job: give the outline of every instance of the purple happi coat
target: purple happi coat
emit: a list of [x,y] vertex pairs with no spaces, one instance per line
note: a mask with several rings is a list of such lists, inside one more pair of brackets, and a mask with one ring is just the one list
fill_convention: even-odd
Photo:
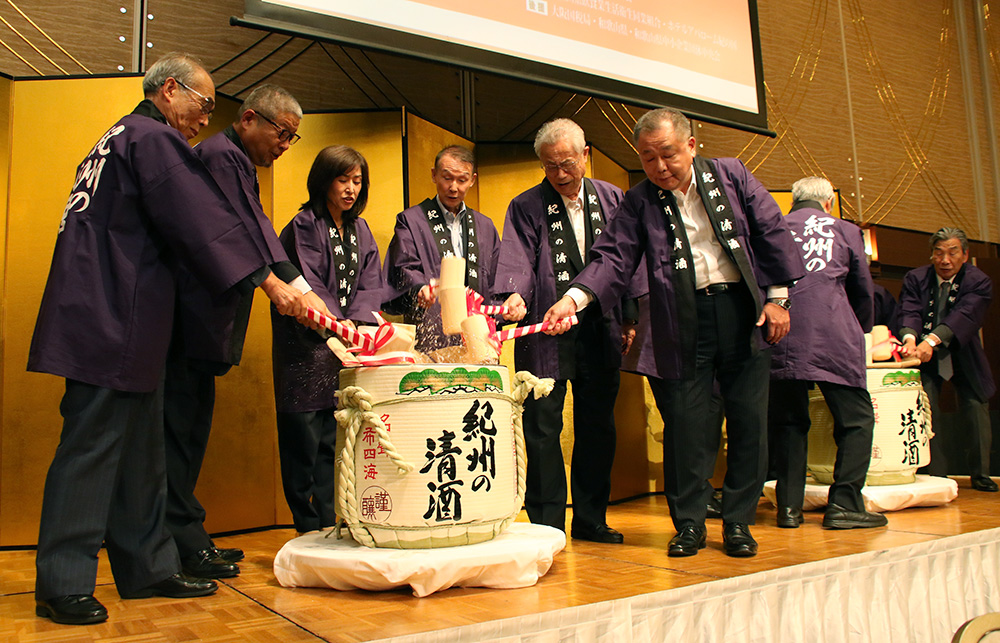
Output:
[[864,333],[870,331],[873,323],[873,298],[872,281],[865,257],[862,231],[854,224],[834,217],[817,207],[794,208],[785,218],[806,265],[806,274],[791,287],[790,333],[772,349],[771,379],[827,382],[861,388],[866,388],[866,363]]
[[[973,389],[983,402],[994,395],[996,388],[988,361],[978,333],[984,324],[992,296],[992,282],[985,272],[967,262],[953,281],[959,281],[954,304],[948,307],[943,319],[933,325],[944,324],[955,334],[948,348],[951,355],[954,371],[964,373]],[[905,334],[907,329],[914,331],[918,342],[925,333],[922,329],[932,289],[937,287],[936,274],[932,265],[925,265],[908,272],[904,277],[899,303],[901,334]],[[936,367],[933,360],[922,365],[922,369]]]
[[94,146],[80,166],[65,210],[30,349],[28,370],[45,372],[107,388],[135,392],[150,392],[160,384],[174,319],[175,283],[171,263],[178,259],[191,270],[213,294],[219,295],[271,260],[258,245],[254,235],[179,131],[148,116],[132,113],[119,120]]
[[[239,364],[247,328],[249,310],[244,311],[246,316],[237,316],[242,302],[247,308],[250,302],[243,299],[253,297],[253,293],[228,292],[221,296],[212,296],[189,271],[181,267],[178,272],[177,323],[185,355],[190,358],[215,361],[226,364]],[[239,212],[258,245],[271,259],[268,263],[287,262],[287,257],[270,220],[264,212],[259,199],[256,169],[244,150],[234,130],[230,127],[200,143],[195,149],[196,155],[202,160],[231,201],[238,206]],[[293,270],[291,275],[277,275],[287,282],[295,278],[298,272]]]
[[[379,312],[384,290],[379,250],[366,220],[359,218],[354,221],[358,242],[358,274],[353,297],[343,309],[337,296],[339,278],[326,224],[313,213],[310,208],[298,213],[283,230],[279,238],[290,259],[337,319],[351,319],[356,324],[375,324],[374,312]],[[280,315],[272,305],[272,351],[276,409],[280,412],[307,412],[334,408],[337,403],[334,394],[338,387],[340,363],[319,333],[301,325],[293,318]]]
[[[519,325],[529,325],[542,321],[546,312],[557,300],[557,283],[553,266],[547,219],[541,183],[514,198],[509,205],[506,216],[500,259],[494,284],[494,293],[519,293],[526,302],[527,314]],[[539,377],[561,378],[559,343],[567,341],[567,336],[550,336],[540,332],[515,340],[515,362],[517,370],[527,370]],[[606,330],[599,345],[591,347],[595,353],[603,355],[607,364],[617,366],[621,364],[621,295],[625,290],[624,286],[610,306],[601,306],[605,312],[603,322]],[[609,224],[623,196],[622,191],[612,184],[598,180],[592,180],[605,219]]]
[[[429,284],[431,279],[440,277],[441,254],[425,214],[419,204],[405,210],[397,215],[393,236],[387,251],[383,273],[386,285],[385,298],[385,310],[393,314],[402,314],[409,324],[417,320],[417,311],[410,295],[413,290]],[[467,207],[466,214],[471,215],[479,245],[479,293],[491,304],[493,292],[492,286],[496,272],[500,250],[500,240],[494,222],[485,215]],[[461,334],[445,338],[442,328],[440,304],[436,303],[420,316],[416,349],[423,351],[433,350],[444,346],[461,344]]]
[[[616,305],[644,254],[647,269],[654,367],[641,366],[643,374],[669,379],[679,379],[683,374],[682,354],[673,279],[674,259],[668,234],[667,221],[658,196],[658,188],[647,179],[629,190],[605,232],[591,250],[591,263],[573,282],[593,291],[604,310]],[[790,283],[805,273],[802,260],[776,203],[764,187],[737,158],[713,159],[721,182],[732,208],[738,242],[746,253],[760,288],[758,302],[765,300],[763,289],[771,285]],[[759,332],[754,346],[758,349],[767,345]]]

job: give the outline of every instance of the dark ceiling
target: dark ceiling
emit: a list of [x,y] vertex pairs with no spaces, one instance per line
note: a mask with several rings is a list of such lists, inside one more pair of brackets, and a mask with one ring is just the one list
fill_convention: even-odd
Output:
[[214,0],[198,3],[176,0],[25,0],[15,2],[0,3],[0,70],[16,77],[88,73],[109,74],[143,69],[135,51],[142,51],[149,62],[170,51],[182,50],[199,56],[213,73],[219,91],[241,99],[259,82],[277,83],[295,94],[306,111],[357,110],[403,107],[427,120],[477,142],[530,142],[539,125],[556,116],[573,117],[585,130],[591,144],[628,169],[640,169],[629,139],[634,118],[645,110],[488,73],[468,72],[456,67],[401,56],[231,25],[230,17],[243,18],[243,0]]
[[531,142],[539,125],[556,116],[572,117],[584,128],[592,144],[627,169],[640,169],[629,138],[635,118],[646,110],[560,90],[513,78],[488,73],[464,71],[458,68],[417,59],[281,34],[263,32],[238,26],[231,28],[252,33],[255,41],[237,56],[211,68],[220,92],[242,98],[259,81],[278,83],[296,95],[306,111],[391,108],[405,106],[409,112],[477,142]]

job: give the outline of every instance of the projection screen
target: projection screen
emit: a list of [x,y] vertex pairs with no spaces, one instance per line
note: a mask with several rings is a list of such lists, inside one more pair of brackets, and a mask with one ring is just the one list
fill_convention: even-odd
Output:
[[571,91],[648,107],[670,105],[701,119],[768,134],[755,0],[701,0],[695,3],[672,0],[330,0],[245,0],[246,16],[236,24],[406,55],[526,80]]

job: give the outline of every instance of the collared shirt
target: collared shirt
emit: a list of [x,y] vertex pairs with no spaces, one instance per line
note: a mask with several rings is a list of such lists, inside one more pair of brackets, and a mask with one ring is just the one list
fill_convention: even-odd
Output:
[[586,264],[586,221],[583,207],[584,195],[584,184],[581,180],[579,191],[576,197],[572,199],[562,195],[560,195],[567,213],[581,257]]
[[[701,289],[716,283],[737,283],[743,280],[738,268],[722,247],[716,235],[697,189],[695,175],[692,171],[691,180],[686,194],[673,190],[689,242],[695,267],[696,289]],[[579,312],[593,301],[593,297],[588,293],[574,286],[569,288],[566,293],[576,304]],[[784,285],[773,285],[766,288],[767,299],[788,298],[788,287]]]
[[677,189],[673,191],[688,238],[695,271],[695,289],[702,289],[712,284],[725,283],[738,283],[742,278],[737,266],[728,255],[719,242],[696,186],[695,174],[692,170],[690,182],[686,194]]
[[456,256],[465,258],[465,241],[463,237],[463,230],[462,221],[467,209],[464,200],[461,204],[457,214],[453,214],[441,201],[440,196],[436,196],[436,200],[438,205],[442,210],[445,222],[449,229],[451,234],[453,248]]

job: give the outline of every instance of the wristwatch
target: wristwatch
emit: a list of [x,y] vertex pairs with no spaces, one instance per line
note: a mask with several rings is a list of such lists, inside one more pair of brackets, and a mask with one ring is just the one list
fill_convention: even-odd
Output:
[[777,305],[785,309],[785,310],[789,310],[791,306],[791,302],[789,298],[771,298],[766,301],[768,302]]

